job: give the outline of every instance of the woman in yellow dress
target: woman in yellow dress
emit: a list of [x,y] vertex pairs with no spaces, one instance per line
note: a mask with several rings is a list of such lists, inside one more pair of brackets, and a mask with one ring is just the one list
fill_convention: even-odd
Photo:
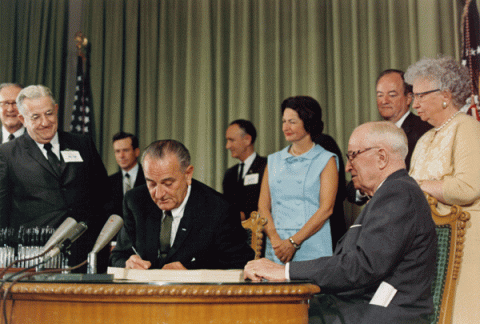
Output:
[[422,190],[439,200],[439,211],[445,214],[449,212],[451,205],[459,205],[472,216],[467,228],[463,260],[459,277],[453,312],[454,323],[477,323],[480,317],[480,243],[480,122],[459,111],[471,93],[467,68],[460,66],[453,58],[441,57],[436,59],[423,59],[408,68],[405,74],[406,82],[413,85],[414,102],[413,107],[421,118],[435,127],[423,135],[417,143],[411,159],[410,175],[420,184]]

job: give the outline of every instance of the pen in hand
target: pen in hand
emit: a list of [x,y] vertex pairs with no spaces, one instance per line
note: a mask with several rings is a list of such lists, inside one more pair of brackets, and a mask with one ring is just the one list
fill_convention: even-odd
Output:
[[132,244],[132,249],[137,256],[141,256],[140,255],[137,251],[133,245]]

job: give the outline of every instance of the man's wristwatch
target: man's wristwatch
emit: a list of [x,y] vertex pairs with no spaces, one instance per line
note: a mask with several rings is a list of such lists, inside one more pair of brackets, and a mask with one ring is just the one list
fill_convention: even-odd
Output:
[[292,245],[293,245],[296,250],[300,249],[300,245],[296,243],[295,242],[291,236],[289,239],[289,240]]

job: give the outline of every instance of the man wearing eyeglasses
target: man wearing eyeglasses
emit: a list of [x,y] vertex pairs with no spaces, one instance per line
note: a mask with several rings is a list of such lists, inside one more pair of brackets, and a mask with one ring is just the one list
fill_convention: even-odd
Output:
[[[404,80],[404,72],[399,70],[389,69],[382,72],[377,79],[376,90],[377,107],[380,115],[386,121],[392,122],[398,127],[403,129],[407,137],[408,143],[408,152],[405,159],[407,171],[409,170],[411,157],[416,144],[420,137],[433,126],[423,121],[416,115],[410,112],[410,105],[412,101],[412,92],[411,85],[406,84]],[[369,198],[359,191],[354,189],[352,181],[347,186],[347,200],[351,202],[360,205],[364,204]]]
[[321,289],[321,294],[311,300],[309,311],[309,323],[430,323],[429,317],[433,312],[433,303],[431,286],[435,273],[437,237],[429,206],[423,193],[416,181],[408,175],[404,162],[407,151],[407,140],[404,132],[390,123],[383,121],[363,124],[355,129],[348,143],[346,171],[351,173],[355,188],[360,189],[372,198],[339,242],[332,256],[306,261],[290,262],[285,265],[280,265],[265,259],[248,262],[245,268],[244,277],[256,281],[264,279],[276,281],[291,280],[313,280]]
[[0,119],[2,123],[2,130],[0,134],[0,144],[10,141],[22,135],[25,131],[24,127],[18,116],[19,114],[16,103],[16,98],[23,87],[21,85],[12,83],[4,83],[0,85]]
[[[84,220],[90,229],[72,246],[72,254],[69,260],[70,265],[75,265],[87,259],[87,255],[91,250],[98,234],[107,219],[105,208],[109,197],[108,177],[102,161],[91,138],[86,136],[64,132],[58,129],[58,112],[59,108],[54,99],[51,90],[41,85],[31,85],[21,90],[17,97],[19,116],[27,131],[14,141],[0,145],[0,227],[8,227],[17,229],[23,226],[27,228],[48,226],[57,227],[69,216],[79,222]],[[107,258],[99,259],[99,271],[106,270]]]

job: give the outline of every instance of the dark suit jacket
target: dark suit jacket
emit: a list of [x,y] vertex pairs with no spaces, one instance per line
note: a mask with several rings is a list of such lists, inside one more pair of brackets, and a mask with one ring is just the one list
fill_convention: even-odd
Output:
[[405,160],[408,171],[410,166],[411,157],[416,144],[420,137],[425,133],[433,127],[427,122],[421,120],[421,118],[411,112],[404,121],[401,127],[405,132],[407,136],[408,142],[408,152],[407,156]]
[[[248,261],[254,259],[254,252],[246,242],[246,232],[241,225],[240,219],[220,193],[193,179],[191,187],[191,192],[173,244],[164,263],[179,261],[188,269],[220,269],[243,268]],[[153,268],[160,268],[164,265],[158,258],[160,228],[161,226],[162,212],[151,198],[146,185],[142,185],[127,192],[124,201],[124,225],[118,237],[117,244],[111,255],[112,266],[125,267],[126,260],[133,254],[132,243],[142,259],[150,261]]]
[[68,217],[72,217],[78,221],[85,221],[90,229],[80,238],[82,255],[77,255],[80,261],[86,260],[86,255],[90,250],[100,230],[103,226],[107,218],[103,208],[108,198],[108,179],[106,171],[92,140],[84,136],[58,132],[61,151],[70,150],[79,152],[83,162],[62,163],[62,172],[60,178],[55,174],[48,161],[36,144],[27,133],[10,142],[0,145],[0,226],[18,228],[22,225],[26,227],[47,226],[57,227]]
[[234,206],[237,210],[245,212],[246,218],[249,218],[252,211],[258,211],[258,202],[262,180],[267,160],[266,158],[262,157],[257,154],[257,155],[246,175],[258,173],[259,177],[258,183],[250,185],[244,186],[243,183],[238,183],[237,179],[239,164],[237,164],[226,171],[223,181],[223,190],[224,196],[228,202]]
[[[434,311],[431,293],[431,284],[434,277],[437,240],[430,209],[423,193],[416,182],[408,174],[406,170],[402,169],[390,175],[377,191],[339,243],[332,257],[325,257],[310,261],[290,263],[290,279],[312,279],[321,288],[322,292],[334,300],[333,306],[329,303],[337,314],[328,319],[325,323],[337,323],[339,318],[343,316],[346,323],[400,323],[408,320],[412,323],[420,323]],[[384,307],[368,304],[382,280],[399,289],[388,307]]]
[[[3,140],[3,135],[2,126],[0,126],[0,145],[2,144]],[[25,129],[23,126],[23,131],[25,134]]]
[[[422,135],[432,128],[432,126],[426,122],[422,121],[420,117],[411,113],[410,113],[404,121],[401,127],[406,134],[408,142],[408,153],[405,159],[406,169],[409,170],[410,166],[411,157],[417,142]],[[350,181],[347,186],[346,192],[347,200],[352,203],[362,205],[369,199],[365,198],[360,201],[356,201],[356,190],[353,185],[353,181]]]
[[[110,214],[123,215],[123,177],[122,170],[118,172],[109,176],[109,180],[111,193],[111,205],[109,205]],[[136,179],[133,187],[137,187],[146,183],[143,171],[141,164],[138,164],[139,167]]]

